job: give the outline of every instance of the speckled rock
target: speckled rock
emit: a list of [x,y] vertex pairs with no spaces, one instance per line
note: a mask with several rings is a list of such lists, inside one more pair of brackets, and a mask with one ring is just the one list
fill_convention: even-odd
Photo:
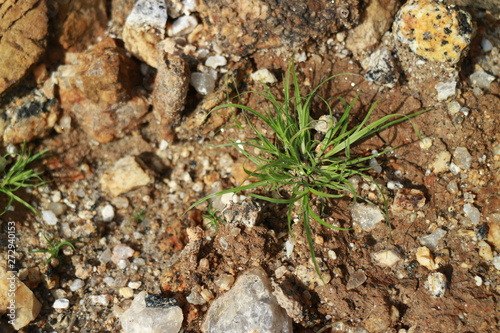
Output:
[[253,1],[239,0],[216,0],[203,2],[206,7],[207,16],[205,23],[210,28],[212,33],[221,49],[227,53],[245,56],[253,53],[258,50],[282,48],[289,50],[299,48],[311,40],[317,41],[328,38],[343,27],[350,28],[358,23],[360,14],[359,9],[360,0],[346,0],[334,1],[320,0],[312,2],[306,2],[299,0],[280,1],[262,0]]
[[167,21],[167,8],[164,0],[138,0],[134,5],[132,10],[128,16],[124,26],[122,35],[126,49],[138,58],[145,62],[156,69],[159,55],[156,46],[165,36],[165,32]]
[[444,1],[436,0],[410,0],[402,6],[395,19],[393,29],[394,34],[397,40],[416,54],[424,58],[440,62],[445,62],[453,64],[458,62],[463,56],[471,40],[474,30],[474,26],[470,14],[452,5],[447,5]]
[[1,18],[0,23],[0,94],[1,94],[25,76],[29,71],[32,65],[38,61],[45,51],[48,28],[47,6],[45,1],[31,0],[8,0],[1,2],[0,7]]
[[98,142],[105,143],[122,136],[137,126],[141,118],[148,110],[149,106],[143,90],[138,88],[140,82],[139,69],[136,63],[125,54],[125,50],[117,46],[115,41],[110,38],[106,38],[92,48],[78,56],[74,64],[63,67],[58,74],[61,104],[62,108],[71,112],[85,132]]
[[11,101],[1,108],[5,112],[3,117],[0,116],[0,133],[3,133],[3,140],[5,144],[13,143],[14,144],[21,143],[25,141],[28,142],[36,138],[44,137],[52,130],[59,116],[59,102],[53,98],[50,99],[46,96],[38,89],[34,89],[20,99],[11,95]]
[[168,141],[172,141],[174,137],[174,133],[173,128],[180,124],[182,112],[185,106],[186,98],[189,87],[189,78],[190,76],[188,64],[182,55],[171,54],[161,50],[157,64],[158,71],[155,79],[154,88],[152,96],[153,108],[153,113],[157,121],[159,122],[160,138]]

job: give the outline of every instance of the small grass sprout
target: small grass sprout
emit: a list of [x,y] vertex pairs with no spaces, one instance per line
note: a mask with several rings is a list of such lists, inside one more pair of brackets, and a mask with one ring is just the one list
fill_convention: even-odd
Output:
[[218,231],[220,224],[224,222],[224,219],[220,216],[220,212],[217,210],[213,208],[212,203],[209,203],[207,207],[207,213],[202,216],[204,218],[208,221],[207,226],[212,227],[217,231]]
[[[43,150],[35,154],[32,154],[31,149],[26,150],[26,144],[23,144],[20,153],[8,153],[2,157],[0,157],[0,193],[5,194],[8,198],[8,203],[0,214],[1,217],[9,208],[13,201],[16,201],[22,204],[35,214],[39,214],[35,208],[16,194],[14,193],[21,188],[36,187],[46,184],[48,182],[42,180],[40,176],[43,172],[38,172],[28,168],[29,164],[36,160],[43,158],[47,156],[47,150]],[[13,157],[15,161],[10,166],[8,160]]]
[[[350,193],[355,201],[358,194],[348,178],[356,175],[369,182],[375,181],[364,172],[374,167],[368,165],[368,160],[382,155],[395,148],[391,148],[366,156],[355,156],[351,150],[352,146],[389,127],[395,125],[427,111],[423,110],[410,115],[392,114],[370,122],[370,118],[376,107],[376,102],[372,104],[363,120],[358,125],[350,126],[349,120],[351,111],[357,101],[357,97],[350,103],[338,96],[345,109],[337,121],[335,117],[330,101],[317,96],[318,90],[327,82],[343,74],[334,75],[326,79],[306,95],[302,95],[293,62],[292,61],[284,77],[284,101],[280,102],[272,93],[269,87],[264,85],[265,92],[252,91],[268,100],[272,107],[266,111],[257,111],[247,106],[235,103],[227,103],[214,109],[230,107],[242,110],[255,137],[244,142],[232,142],[221,146],[233,146],[257,167],[254,171],[246,170],[250,183],[208,195],[194,203],[189,209],[207,200],[220,195],[262,188],[281,195],[277,198],[251,193],[250,196],[273,203],[288,205],[287,215],[288,227],[291,234],[294,213],[298,216],[303,225],[315,270],[321,277],[315,255],[313,238],[310,223],[314,221],[329,228],[340,230],[350,230],[330,224],[314,209],[312,203],[314,199],[324,200],[341,198]],[[329,116],[319,120],[312,120],[311,104],[315,95],[328,108]],[[265,136],[252,122],[250,115],[259,119],[266,124],[273,134],[272,138]],[[323,125],[323,132],[316,131],[315,125]],[[320,121],[327,122],[327,126],[317,123]]]
[[140,210],[134,214],[133,219],[138,222],[140,223],[144,221],[146,217],[146,209],[142,209]]
[[52,259],[58,259],[59,261],[60,255],[60,250],[61,250],[63,246],[68,246],[75,250],[75,246],[72,244],[73,240],[65,241],[61,241],[57,243],[53,238],[49,240],[47,236],[44,234],[43,236],[45,239],[48,245],[48,249],[30,251],[30,253],[46,253],[50,254],[49,258],[43,263],[47,264],[50,263]]

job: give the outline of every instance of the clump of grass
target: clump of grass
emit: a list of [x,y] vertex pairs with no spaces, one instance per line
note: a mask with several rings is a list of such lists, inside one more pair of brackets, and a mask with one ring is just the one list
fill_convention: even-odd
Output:
[[[291,63],[284,79],[284,101],[280,102],[272,93],[268,86],[264,86],[265,92],[254,92],[265,98],[272,106],[271,110],[259,111],[238,103],[227,103],[214,109],[231,107],[243,110],[248,123],[256,137],[245,142],[232,142],[224,146],[233,146],[258,167],[253,171],[245,170],[251,183],[217,192],[203,198],[194,203],[191,208],[211,198],[225,194],[260,188],[265,188],[272,192],[282,194],[282,198],[269,197],[253,193],[250,196],[273,203],[288,205],[287,215],[288,227],[291,233],[294,213],[299,216],[304,228],[313,263],[319,275],[319,268],[316,260],[310,222],[315,221],[329,228],[340,230],[350,230],[330,224],[314,211],[311,201],[315,198],[326,199],[335,199],[351,194],[355,201],[357,197],[356,191],[348,179],[356,174],[366,181],[375,182],[365,171],[373,167],[366,164],[370,159],[385,154],[394,148],[389,148],[378,153],[365,156],[353,156],[351,149],[353,145],[389,127],[421,114],[427,110],[408,115],[392,114],[370,122],[370,118],[377,103],[371,105],[364,119],[357,125],[349,126],[350,114],[356,102],[357,97],[350,103],[339,97],[344,106],[344,112],[336,121],[330,102],[316,95],[318,90],[326,83],[341,74],[330,77],[317,86],[308,94],[302,95],[293,62]],[[330,116],[324,134],[319,136],[315,129],[318,120],[311,120],[311,104],[315,96],[319,98],[328,109]],[[272,139],[262,134],[252,122],[249,114],[264,122],[274,135]]]
[[44,234],[43,236],[45,239],[48,245],[48,249],[44,249],[40,250],[30,251],[30,253],[46,253],[50,254],[49,258],[43,263],[47,264],[50,263],[52,259],[56,259],[59,260],[60,258],[60,250],[61,250],[63,246],[70,246],[74,251],[76,247],[72,244],[73,240],[56,242],[54,238],[49,240],[47,236]]
[[[35,214],[39,214],[35,208],[16,194],[14,193],[21,188],[36,187],[46,184],[47,182],[42,180],[40,176],[43,172],[38,172],[28,168],[29,164],[36,160],[46,157],[48,150],[43,150],[35,154],[32,154],[31,149],[26,149],[26,144],[23,144],[20,153],[8,153],[0,158],[0,172],[1,176],[0,185],[0,193],[5,194],[8,198],[8,203],[0,214],[3,215],[9,208],[13,201],[16,201],[22,204]],[[9,159],[14,159],[14,162],[9,166]]]
[[216,232],[217,231],[218,231],[220,224],[224,222],[223,218],[221,216],[219,211],[213,208],[212,203],[209,203],[207,207],[207,213],[202,216],[204,218],[208,221],[207,225],[214,228]]
[[136,221],[140,223],[144,221],[146,217],[146,209],[141,209],[133,215],[133,220]]

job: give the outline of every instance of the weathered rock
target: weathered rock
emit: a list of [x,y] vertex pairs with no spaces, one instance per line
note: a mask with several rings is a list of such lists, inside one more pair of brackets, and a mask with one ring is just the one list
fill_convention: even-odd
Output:
[[430,251],[427,247],[419,247],[416,252],[416,258],[419,264],[429,269],[430,270],[434,270],[438,268],[438,266],[435,261],[433,256]]
[[186,98],[189,87],[189,79],[190,75],[187,61],[181,55],[171,54],[164,51],[160,50],[161,55],[157,62],[157,70],[152,98],[153,108],[153,113],[160,126],[159,127],[161,131],[160,135],[161,139],[168,141],[172,141],[174,135],[173,128],[180,124],[182,112],[185,106]]
[[421,190],[415,189],[402,188],[397,191],[394,201],[391,207],[394,212],[405,212],[403,211],[412,212],[421,209],[425,204],[426,201],[424,193]]
[[106,12],[106,0],[64,1],[59,0],[54,2],[57,9],[57,17],[53,20],[55,33],[58,43],[66,50],[72,52],[79,52],[83,51],[96,42],[97,38],[103,36],[107,28],[108,19]]
[[13,325],[14,329],[18,330],[26,326],[37,317],[41,309],[41,303],[36,298],[31,290],[15,276],[10,272],[7,271],[2,265],[0,268],[0,315],[6,314],[9,322]]
[[349,278],[346,287],[348,290],[357,288],[358,287],[362,285],[367,279],[367,277],[363,270],[359,269],[358,270],[349,275]]
[[363,68],[367,71],[365,75],[365,79],[379,85],[390,87],[392,87],[397,83],[399,78],[399,74],[397,68],[390,50],[386,47],[381,47],[374,52],[366,59],[362,63]]
[[123,30],[123,39],[125,43],[125,47],[134,55],[156,69],[159,55],[156,46],[165,36],[165,32],[167,21],[167,8],[164,0],[138,0],[135,4],[126,21]]
[[142,290],[134,299],[130,307],[119,316],[124,333],[179,333],[183,320],[183,315],[182,310],[172,299],[163,299],[157,296],[149,294]]
[[125,134],[137,126],[141,118],[148,110],[149,106],[144,92],[136,87],[140,84],[139,69],[136,63],[125,54],[125,50],[118,47],[113,39],[106,38],[92,48],[78,56],[75,64],[64,67],[59,74],[60,99],[62,108],[71,111],[83,129],[93,138],[102,143],[108,142]]
[[397,262],[401,260],[401,255],[397,252],[394,250],[390,249],[388,250],[380,251],[372,254],[372,256],[376,263],[381,266],[384,267],[390,267],[394,266]]
[[284,309],[280,307],[272,293],[271,283],[265,272],[261,267],[249,269],[239,276],[234,285],[229,291],[215,300],[211,305],[201,328],[202,332],[207,333],[225,332],[229,333],[248,332],[252,331],[264,333],[279,333],[292,332],[292,321],[287,315]]
[[361,21],[359,25],[352,29],[348,30],[346,42],[346,47],[356,55],[359,55],[371,51],[379,42],[381,38],[391,25],[397,8],[398,2],[395,0],[369,0],[367,6],[361,16]]
[[259,223],[261,218],[260,214],[262,209],[259,203],[255,199],[251,198],[247,198],[242,201],[236,202],[231,202],[226,206],[222,212],[222,215],[226,222],[230,224],[238,224],[243,225],[248,227],[252,227]]
[[464,55],[474,32],[474,28],[470,14],[452,5],[448,5],[444,1],[434,0],[410,0],[403,5],[398,13],[394,22],[393,30],[397,40],[416,54],[427,59],[441,62],[445,62],[453,64],[458,62]]
[[117,196],[139,187],[147,185],[151,182],[151,177],[145,172],[142,169],[133,156],[126,156],[116,162],[114,166],[103,174],[100,179],[101,186],[114,196]]
[[284,2],[265,0],[252,1],[238,0],[203,1],[208,15],[205,22],[210,28],[220,47],[225,53],[243,56],[251,54],[258,50],[284,48],[288,50],[297,49],[304,45],[311,40],[317,41],[328,38],[342,27],[351,27],[357,24],[359,19],[359,0],[330,1],[321,0],[310,3],[299,0],[292,0]]
[[438,298],[443,297],[446,291],[446,288],[447,280],[445,275],[439,272],[437,272],[429,274],[427,281],[425,282],[425,286],[429,291],[432,296]]
[[299,265],[295,267],[294,274],[301,283],[305,286],[313,290],[315,287],[322,286],[329,283],[331,280],[331,273],[322,258],[316,258],[316,262],[319,268],[321,276],[319,275],[314,266],[312,259],[310,259],[307,265]]
[[31,141],[35,138],[43,137],[51,131],[55,124],[59,116],[59,102],[55,99],[49,99],[38,89],[34,89],[20,99],[14,96],[11,103],[5,105],[4,110],[6,110],[5,119],[0,119],[0,133],[3,133],[3,139],[6,144],[12,143],[14,144]]
[[33,65],[38,61],[45,51],[48,31],[48,22],[46,1],[32,0],[6,0],[0,4],[0,13],[1,18],[0,23],[0,94],[1,94],[25,76]]
[[376,227],[378,223],[384,220],[384,216],[378,207],[373,205],[362,203],[355,203],[351,210],[352,221],[354,226],[364,231],[371,231]]

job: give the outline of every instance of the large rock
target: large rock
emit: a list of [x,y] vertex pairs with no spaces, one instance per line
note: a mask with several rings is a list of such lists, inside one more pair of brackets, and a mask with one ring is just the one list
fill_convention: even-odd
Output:
[[125,50],[117,46],[116,42],[110,38],[106,38],[92,48],[78,56],[75,63],[64,67],[59,74],[60,99],[62,108],[70,111],[84,130],[94,139],[102,143],[108,142],[134,129],[139,123],[142,117],[148,110],[149,105],[145,96],[145,92],[139,88],[140,82],[139,69],[137,64],[127,56]]
[[34,0],[8,0],[0,2],[0,94],[6,90],[25,76],[33,65],[38,61],[45,51],[48,28],[47,8],[46,1]]
[[260,50],[282,48],[289,50],[298,49],[309,41],[313,41],[330,38],[332,34],[344,27],[350,28],[358,23],[359,17],[359,0],[343,0],[337,1],[323,0],[309,1],[295,0],[283,1],[261,0],[252,1],[240,0],[205,0],[206,11],[208,15],[205,22],[211,29],[212,33],[217,40],[218,45],[227,53],[245,56]]
[[14,329],[18,330],[26,326],[37,317],[41,309],[41,304],[37,299],[29,288],[15,276],[10,272],[6,271],[4,267],[0,265],[0,315],[6,314],[9,322],[13,325]]
[[181,327],[183,320],[183,316],[182,309],[176,303],[169,299],[163,299],[157,296],[149,294],[142,290],[134,299],[130,307],[119,316],[124,333],[178,333]]
[[261,267],[249,269],[240,276],[239,276],[234,285],[228,292],[218,298],[211,304],[201,329],[205,333],[216,333],[220,332],[231,333],[249,332],[272,333],[279,333],[292,332],[292,322],[283,308],[282,309],[273,295],[270,281],[265,272]]

